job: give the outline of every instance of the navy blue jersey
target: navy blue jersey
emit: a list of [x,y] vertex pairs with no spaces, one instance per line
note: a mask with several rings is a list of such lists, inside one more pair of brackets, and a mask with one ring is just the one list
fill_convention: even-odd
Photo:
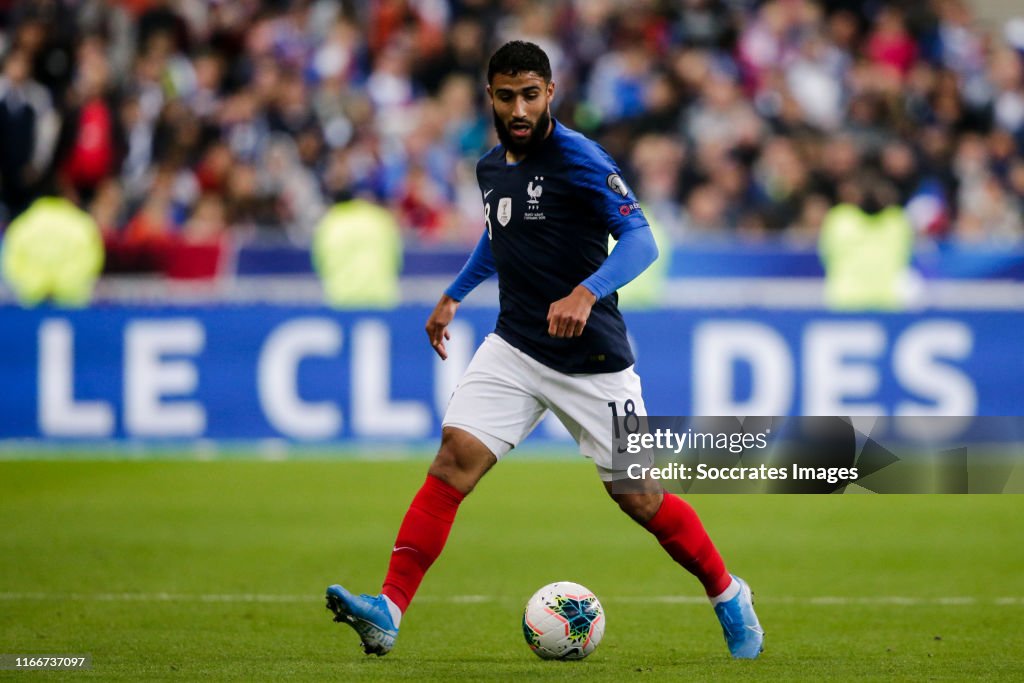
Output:
[[599,373],[620,371],[635,363],[614,291],[596,302],[580,338],[552,338],[548,333],[547,313],[551,304],[567,295],[600,267],[608,255],[609,233],[618,236],[622,231],[637,227],[649,229],[635,197],[622,180],[616,164],[598,144],[555,121],[552,133],[519,164],[507,164],[504,146],[498,145],[478,161],[477,176],[484,202],[485,220],[499,281],[500,312],[495,332],[515,347],[549,367],[564,373]]

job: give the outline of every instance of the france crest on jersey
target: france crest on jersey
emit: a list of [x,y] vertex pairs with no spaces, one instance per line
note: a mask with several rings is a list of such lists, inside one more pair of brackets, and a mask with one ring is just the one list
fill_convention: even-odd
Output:
[[500,312],[495,332],[515,347],[548,366],[564,373],[593,373],[616,372],[633,364],[634,360],[614,292],[596,302],[580,338],[554,338],[548,335],[547,314],[551,303],[566,296],[601,266],[608,254],[608,237],[636,227],[649,228],[639,205],[613,160],[597,143],[555,121],[554,128],[541,145],[518,164],[506,164],[505,149],[500,144],[480,159],[476,169],[484,205],[485,223],[499,279]]

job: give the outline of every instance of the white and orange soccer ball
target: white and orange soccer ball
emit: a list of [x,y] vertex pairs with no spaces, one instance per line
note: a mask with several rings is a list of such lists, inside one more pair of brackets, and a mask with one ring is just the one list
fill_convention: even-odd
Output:
[[535,654],[544,659],[582,659],[593,652],[602,639],[605,628],[605,619],[603,607],[594,593],[580,584],[562,581],[550,584],[541,588],[530,598],[525,607],[522,626],[526,641]]

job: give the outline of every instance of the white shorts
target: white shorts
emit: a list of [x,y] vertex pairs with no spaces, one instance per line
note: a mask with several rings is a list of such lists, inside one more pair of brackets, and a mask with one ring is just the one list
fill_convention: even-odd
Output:
[[499,459],[523,440],[538,424],[548,409],[554,413],[579,445],[580,452],[594,461],[603,480],[611,481],[613,477],[612,448],[612,409],[609,403],[614,402],[618,417],[626,413],[626,401],[632,401],[632,412],[646,416],[639,377],[631,366],[619,372],[591,374],[565,374],[547,367],[516,348],[494,333],[488,335],[478,349],[450,399],[442,424],[469,432],[482,441]]

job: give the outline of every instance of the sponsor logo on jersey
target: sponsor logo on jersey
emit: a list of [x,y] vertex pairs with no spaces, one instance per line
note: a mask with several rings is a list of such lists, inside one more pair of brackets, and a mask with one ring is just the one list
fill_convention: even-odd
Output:
[[627,197],[629,193],[629,189],[621,177],[617,174],[613,174],[607,175],[606,182],[610,189],[624,197]]
[[619,212],[622,216],[626,216],[630,215],[634,211],[640,211],[641,209],[639,202],[633,202],[628,204],[624,204],[619,207]]

